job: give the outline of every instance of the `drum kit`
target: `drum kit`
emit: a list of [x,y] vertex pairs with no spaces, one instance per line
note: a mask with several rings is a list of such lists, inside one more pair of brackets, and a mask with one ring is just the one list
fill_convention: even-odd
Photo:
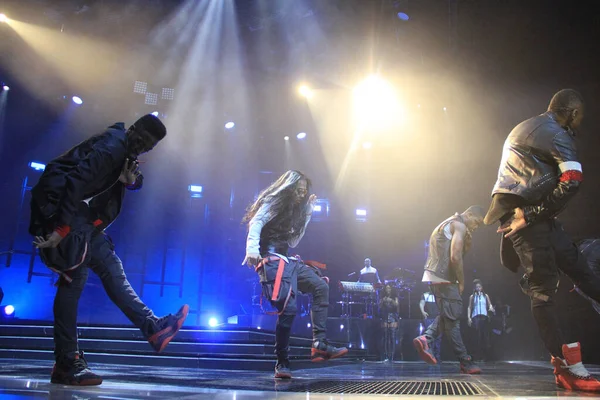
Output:
[[342,300],[337,302],[341,307],[341,318],[355,317],[372,318],[377,314],[379,300],[383,295],[383,291],[386,286],[390,286],[395,292],[400,300],[404,299],[408,299],[408,318],[410,318],[411,300],[411,293],[418,283],[415,277],[415,272],[405,269],[399,268],[395,268],[386,278],[382,283],[372,283],[340,281],[339,286],[342,296]]

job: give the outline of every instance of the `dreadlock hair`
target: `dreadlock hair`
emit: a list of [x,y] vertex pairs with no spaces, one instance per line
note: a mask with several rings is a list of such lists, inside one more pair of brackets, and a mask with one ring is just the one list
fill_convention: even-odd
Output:
[[[249,223],[264,204],[268,206],[271,219],[270,224],[275,227],[276,235],[273,239],[288,240],[303,229],[309,212],[308,207],[309,196],[312,184],[309,178],[301,172],[294,170],[289,170],[282,175],[268,187],[261,192],[253,204],[248,207],[245,215],[242,220],[242,223]],[[296,202],[296,190],[297,184],[302,180],[306,181],[307,185],[307,194],[298,205]]]

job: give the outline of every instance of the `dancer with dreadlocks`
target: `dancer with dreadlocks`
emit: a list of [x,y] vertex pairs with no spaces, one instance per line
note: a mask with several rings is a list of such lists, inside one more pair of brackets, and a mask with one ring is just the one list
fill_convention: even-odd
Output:
[[329,296],[329,287],[319,268],[305,263],[298,256],[288,257],[288,249],[296,247],[304,235],[306,227],[310,221],[316,198],[315,194],[310,194],[311,182],[305,175],[297,171],[287,171],[259,195],[257,199],[248,209],[243,221],[248,224],[248,233],[245,258],[243,264],[254,267],[259,275],[264,295],[278,311],[275,350],[277,361],[275,368],[275,378],[291,379],[289,356],[289,341],[292,324],[297,311],[296,302],[297,291],[313,294],[313,306],[311,312],[313,339],[311,358],[313,363],[341,357],[349,351],[345,348],[337,348],[329,344],[326,339],[326,325]]

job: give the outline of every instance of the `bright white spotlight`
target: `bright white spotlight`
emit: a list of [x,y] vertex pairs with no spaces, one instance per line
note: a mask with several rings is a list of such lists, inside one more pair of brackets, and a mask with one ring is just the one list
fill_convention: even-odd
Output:
[[356,209],[356,216],[359,217],[366,217],[367,215],[367,210],[365,209]]
[[194,193],[202,193],[203,191],[203,187],[199,185],[189,185],[188,188],[189,192]]
[[3,85],[3,90],[5,91],[9,91],[10,89],[11,88],[7,85]]
[[14,306],[10,305],[8,305],[4,307],[4,313],[6,316],[10,316],[14,314],[15,309]]
[[290,139],[290,137],[289,136],[285,136],[284,139],[285,141],[289,141]]
[[297,139],[301,140],[305,138],[306,138],[307,134],[305,132],[301,132],[297,134]]
[[256,328],[259,330],[261,330],[261,327],[259,326]]
[[0,23],[7,23],[9,19],[8,18],[5,14],[0,14]]
[[79,97],[78,96],[74,96],[73,95],[72,100],[75,104],[79,105],[83,104],[83,100]]
[[343,330],[344,329],[344,325],[342,323],[340,326],[340,330]]
[[235,123],[233,122],[228,122],[225,124],[225,128],[228,129],[232,129],[235,125]]
[[313,211],[316,212],[321,212],[322,210],[322,206],[320,205],[316,205],[313,207]]
[[307,328],[311,328],[311,323],[307,323]]
[[313,94],[312,90],[306,85],[300,85],[298,88],[298,93],[302,96],[308,99],[312,98]]
[[214,317],[211,317],[208,322],[208,325],[213,328],[218,326],[218,319]]
[[363,143],[362,147],[365,149],[371,149],[372,147],[372,143],[370,142],[367,142]]
[[159,112],[157,111],[153,112],[150,114],[156,117],[160,116],[159,115]]
[[29,166],[33,169],[37,171],[44,171],[46,166],[45,164],[33,161],[29,163]]
[[445,107],[443,107],[443,111],[447,111],[447,108]]
[[356,122],[361,129],[370,130],[386,130],[392,128],[401,121],[401,108],[395,91],[390,83],[377,76],[373,75],[358,84],[354,90],[354,114]]

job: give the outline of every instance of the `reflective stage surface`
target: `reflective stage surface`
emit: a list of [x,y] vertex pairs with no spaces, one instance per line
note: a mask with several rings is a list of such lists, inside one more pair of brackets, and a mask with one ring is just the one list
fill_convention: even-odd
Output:
[[[26,398],[77,399],[228,399],[236,400],[251,399],[341,399],[396,398],[401,396],[373,394],[376,386],[383,381],[426,382],[453,382],[462,387],[472,386],[481,391],[465,397],[477,398],[496,397],[528,399],[548,397],[595,397],[561,390],[555,387],[550,364],[541,362],[508,362],[482,364],[483,374],[479,376],[467,376],[458,374],[458,363],[446,362],[438,367],[432,367],[416,362],[398,362],[393,364],[374,362],[368,362],[352,364],[331,362],[319,368],[294,370],[294,379],[290,381],[278,381],[273,379],[271,373],[243,371],[235,371],[95,364],[91,365],[92,369],[103,376],[104,382],[100,387],[70,387],[48,383],[52,363],[45,361],[22,361],[2,359],[0,363],[0,400]],[[330,393],[324,388],[331,387],[337,382],[360,381],[354,388],[365,388],[364,394]],[[426,398],[438,398],[442,396],[423,395],[423,383],[410,386],[418,389],[409,397]],[[600,371],[600,367],[591,367],[589,371],[597,375]]]

